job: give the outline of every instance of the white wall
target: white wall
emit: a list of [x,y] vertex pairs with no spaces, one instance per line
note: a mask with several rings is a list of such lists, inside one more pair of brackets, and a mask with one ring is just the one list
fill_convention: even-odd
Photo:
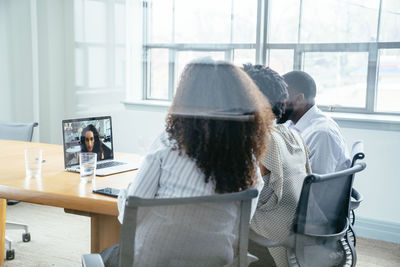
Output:
[[[0,29],[0,47],[5,49],[0,50],[0,58],[5,60],[1,64],[1,78],[0,82],[1,90],[1,99],[2,111],[0,117],[3,120],[28,121],[33,121],[33,106],[32,99],[33,97],[32,84],[33,79],[32,74],[32,59],[31,18],[30,13],[31,11],[29,1],[23,0],[17,0],[9,1],[0,1],[0,20],[1,24]],[[4,70],[4,65],[7,68]]]
[[66,53],[65,44],[68,37],[66,30],[65,7],[69,0],[1,0],[0,5],[0,87],[1,92],[0,105],[0,120],[20,122],[38,121],[39,125],[34,134],[34,140],[52,143],[61,143],[62,139],[61,132],[61,121],[67,113],[64,103],[69,103],[71,93],[68,89],[71,83],[65,81],[69,74],[66,67],[66,61],[71,60]]
[[400,223],[400,207],[399,209],[400,198],[399,189],[400,189],[399,158],[398,154],[400,149],[400,132],[396,131],[386,131],[362,129],[344,128],[342,130],[346,139],[349,144],[356,140],[364,140],[365,161],[368,167],[361,173],[356,175],[354,187],[363,194],[365,198],[360,207],[357,211],[357,215],[362,217],[384,221]]
[[39,112],[40,140],[44,140],[49,143],[62,143],[61,121],[64,117],[65,113],[65,108],[66,96],[68,92],[65,81],[65,78],[67,74],[65,60],[66,60],[65,37],[66,36],[64,10],[64,0],[37,0],[37,10],[38,54],[38,60],[39,100],[40,104]]
[[12,115],[11,108],[11,99],[12,99],[9,81],[9,56],[8,58],[9,50],[9,38],[6,36],[9,36],[9,30],[8,19],[9,21],[8,12],[8,2],[4,1],[0,1],[0,96],[1,94],[0,103],[0,120],[6,120],[10,119]]

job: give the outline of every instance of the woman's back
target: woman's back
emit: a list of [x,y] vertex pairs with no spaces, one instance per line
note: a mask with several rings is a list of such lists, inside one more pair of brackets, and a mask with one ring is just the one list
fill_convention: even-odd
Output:
[[[251,79],[239,68],[229,63],[212,61],[207,63],[191,63],[186,66],[178,86],[174,99],[167,116],[165,133],[156,140],[140,167],[137,175],[126,190],[121,190],[118,204],[120,213],[119,218],[122,224],[126,198],[131,195],[146,198],[175,198],[240,192],[249,188],[256,188],[260,191],[264,187],[257,160],[266,148],[266,140],[259,140],[259,136],[267,135],[273,118],[267,99],[263,96]],[[183,254],[205,255],[207,262],[202,262],[200,266],[219,266],[232,261],[238,237],[234,233],[237,228],[238,209],[237,204],[229,207],[217,208],[214,216],[203,215],[199,210],[187,210],[190,215],[185,214],[185,218],[196,218],[200,215],[199,219],[194,219],[196,231],[202,232],[202,237],[212,241],[212,247],[204,247],[198,242],[195,249],[185,246],[185,242],[193,243],[196,239],[190,238],[190,231],[183,231],[184,226],[180,227],[180,221],[169,224],[164,223],[174,220],[175,210],[162,209],[154,213],[148,213],[138,225],[138,245],[135,249],[142,264],[151,260],[165,265],[170,254],[175,252],[172,244],[176,243],[183,250],[190,250]],[[170,263],[171,266],[192,266],[192,264],[180,263]],[[252,212],[256,208],[257,198],[253,198]],[[211,224],[218,228],[214,232],[208,230]],[[161,240],[167,243],[157,242]]]

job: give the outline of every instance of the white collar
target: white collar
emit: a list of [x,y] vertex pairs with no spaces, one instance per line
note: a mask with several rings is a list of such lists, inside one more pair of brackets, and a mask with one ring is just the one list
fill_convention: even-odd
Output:
[[302,132],[308,127],[310,123],[310,119],[320,112],[320,111],[316,105],[313,105],[299,120],[294,126],[298,131]]

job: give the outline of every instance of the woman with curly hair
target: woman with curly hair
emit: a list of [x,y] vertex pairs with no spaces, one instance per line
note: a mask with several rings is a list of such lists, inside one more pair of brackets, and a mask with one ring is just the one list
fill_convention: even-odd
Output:
[[[166,120],[166,131],[160,135],[152,145],[139,170],[137,175],[126,190],[121,191],[118,202],[119,212],[119,219],[122,223],[125,201],[128,196],[136,196],[144,198],[168,198],[201,196],[237,192],[251,188],[262,189],[263,183],[257,161],[267,149],[264,137],[266,136],[273,119],[273,115],[267,99],[262,94],[252,80],[239,68],[229,63],[220,61],[213,61],[209,59],[190,63],[185,67]],[[232,250],[232,244],[237,244],[237,236],[230,243],[230,248],[226,246],[226,242],[219,245],[209,252],[207,259],[211,261],[217,259],[221,266],[233,260]],[[155,255],[144,249],[140,254],[135,251],[135,260],[146,262],[155,258],[163,259],[166,267],[169,257],[161,252]],[[154,235],[160,240],[166,239],[163,235],[166,231],[155,233],[150,223],[142,226],[138,231],[144,231],[146,242]],[[107,260],[109,254],[118,255],[114,252],[103,253],[107,266],[112,266],[113,260]],[[224,240],[231,238],[232,233],[224,235]],[[237,216],[238,209],[234,209],[232,216]],[[256,198],[252,206],[252,211],[255,211]],[[223,229],[231,229],[226,224]],[[153,247],[152,251],[160,251]],[[203,233],[208,235],[217,233]]]
[[[264,182],[264,186],[259,197],[257,208],[251,223],[251,229],[271,240],[278,241],[284,240],[289,234],[292,228],[292,223],[300,196],[303,181],[307,174],[311,173],[307,148],[299,133],[289,128],[283,124],[279,124],[281,118],[285,110],[285,102],[288,97],[287,86],[283,78],[279,74],[268,67],[248,64],[244,66],[244,70],[253,80],[257,85],[261,91],[269,100],[277,122],[273,126],[270,134],[263,138],[268,144],[268,150],[266,155],[262,158],[260,167]],[[249,248],[250,252],[258,257],[259,261],[251,264],[250,266],[271,266],[266,249],[258,246],[254,243],[250,241]],[[277,266],[288,266],[286,253],[286,249],[282,247],[271,247],[269,250]]]

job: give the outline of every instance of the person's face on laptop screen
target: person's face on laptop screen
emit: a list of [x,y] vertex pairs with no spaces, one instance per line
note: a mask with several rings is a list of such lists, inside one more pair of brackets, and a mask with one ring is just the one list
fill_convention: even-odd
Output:
[[111,130],[110,120],[106,119],[101,120],[89,121],[80,121],[68,123],[64,125],[66,152],[68,166],[78,164],[79,152],[92,152],[97,154],[97,160],[103,160],[112,158],[112,153]]

